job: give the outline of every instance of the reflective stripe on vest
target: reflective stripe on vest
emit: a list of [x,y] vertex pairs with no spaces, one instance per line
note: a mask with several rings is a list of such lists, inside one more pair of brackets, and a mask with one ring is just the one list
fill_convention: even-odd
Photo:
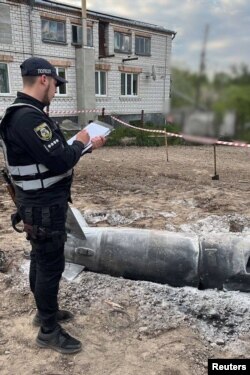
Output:
[[8,166],[9,173],[14,176],[14,175],[19,176],[24,176],[29,175],[46,172],[46,171],[50,170],[47,167],[42,164],[31,164],[33,165],[19,166]]
[[64,178],[72,175],[72,169],[63,174],[45,179],[40,179],[28,181],[13,181],[15,185],[16,185],[22,189],[23,190],[35,190],[43,188],[47,188],[58,182]]

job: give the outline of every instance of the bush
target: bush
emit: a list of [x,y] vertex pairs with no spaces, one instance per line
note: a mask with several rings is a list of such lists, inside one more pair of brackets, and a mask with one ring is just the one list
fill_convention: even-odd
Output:
[[[165,145],[165,139],[164,135],[152,132],[146,132],[138,129],[138,130],[123,126],[118,125],[112,134],[108,138],[106,145],[109,146],[123,146],[126,144],[127,146],[131,145],[152,147],[156,147]],[[168,144],[173,145],[183,144],[183,140],[179,138],[173,137],[168,137]],[[143,129],[149,129],[164,130],[164,125],[157,127],[151,122],[146,122]],[[172,124],[167,126],[167,132],[179,133],[180,129],[178,125]],[[141,128],[142,126],[140,120],[135,120],[130,122],[131,125]]]

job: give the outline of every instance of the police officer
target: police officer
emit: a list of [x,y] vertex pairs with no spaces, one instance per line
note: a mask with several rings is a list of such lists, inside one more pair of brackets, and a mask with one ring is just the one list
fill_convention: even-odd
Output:
[[[87,131],[83,130],[77,134],[76,139],[71,146],[68,145],[60,129],[44,111],[44,107],[50,105],[58,86],[67,82],[64,78],[57,75],[56,70],[47,60],[31,56],[20,65],[23,82],[23,91],[17,93],[17,97],[13,104],[6,111],[1,123],[1,130],[6,166],[14,184],[16,201],[18,212],[24,223],[24,227],[31,244],[31,258],[29,278],[31,291],[33,292],[37,308],[37,313],[33,322],[40,327],[36,341],[39,347],[51,348],[62,353],[74,353],[81,350],[81,342],[71,336],[63,330],[59,323],[68,320],[74,316],[68,311],[60,310],[58,306],[58,289],[65,262],[64,257],[64,244],[66,240],[66,232],[65,227],[67,210],[72,180],[73,168],[79,160],[86,144],[90,141]],[[92,141],[92,150],[101,147],[106,140],[102,137],[95,137]]]

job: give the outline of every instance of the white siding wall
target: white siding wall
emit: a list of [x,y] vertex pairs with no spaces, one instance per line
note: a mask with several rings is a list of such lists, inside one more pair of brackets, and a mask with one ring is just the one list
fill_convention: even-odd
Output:
[[[168,110],[169,102],[170,78],[170,63],[171,45],[172,41],[170,36],[159,34],[153,32],[149,33],[151,36],[151,56],[137,56],[134,54],[135,48],[135,29],[132,33],[132,52],[131,57],[138,57],[139,60],[129,61],[122,63],[122,59],[127,58],[127,54],[123,54],[115,53],[115,57],[110,58],[100,59],[100,62],[104,62],[111,65],[111,69],[108,73],[108,93],[107,98],[97,98],[97,108],[105,107],[108,112],[124,113],[140,113],[142,109],[147,113],[162,113],[164,108]],[[139,74],[139,88],[137,97],[125,97],[120,95],[121,73],[117,68],[122,65],[130,67],[135,67],[142,68],[142,73]],[[113,26],[110,26],[110,39],[113,43],[110,43],[110,53],[114,53],[114,31]],[[156,80],[153,80],[152,77],[146,78],[146,73],[152,73],[152,66],[154,65],[156,72]],[[166,77],[165,74],[165,58],[166,60]],[[96,40],[99,39],[97,35]]]
[[[2,56],[11,57],[15,58],[13,62],[8,62],[10,81],[10,94],[0,95],[0,115],[2,114],[6,107],[12,103],[16,95],[16,91],[22,89],[22,82],[21,78],[19,65],[26,57],[25,53],[29,53],[30,49],[30,38],[25,39],[24,34],[29,38],[28,21],[28,16],[27,7],[14,4],[15,5],[10,5],[10,15],[12,27],[12,44],[4,44],[0,45],[0,55]],[[0,62],[7,62],[0,59]],[[1,2],[8,3],[4,0]]]
[[[123,66],[129,66],[142,68],[142,73],[139,74],[139,89],[138,96],[133,98],[120,97],[120,84],[121,74],[117,67],[122,66],[122,59],[127,58],[127,54],[121,54],[115,53],[115,57],[99,60],[98,20],[90,19],[93,23],[93,46],[95,50],[95,55],[96,63],[102,63],[111,64],[111,68],[108,72],[108,88],[107,97],[97,98],[95,106],[99,109],[105,107],[106,111],[111,112],[125,114],[140,113],[142,109],[147,113],[161,113],[168,108],[169,104],[170,74],[171,36],[153,31],[146,30],[151,37],[151,57],[138,56],[138,60],[125,62]],[[77,105],[76,94],[75,49],[71,44],[71,23],[69,19],[72,15],[68,14],[61,10],[46,9],[41,7],[35,7],[32,14],[34,41],[34,55],[52,60],[59,60],[70,62],[70,67],[67,68],[68,90],[67,96],[63,97],[55,97],[51,106],[51,110],[76,110]],[[0,95],[0,116],[8,105],[12,103],[16,95],[16,92],[22,88],[22,83],[19,66],[23,60],[31,56],[31,46],[29,16],[29,6],[10,3],[6,0],[1,1],[10,4],[12,29],[12,44],[6,44],[0,45],[0,56],[5,55],[13,56],[14,61],[9,63],[10,81],[11,93],[8,95]],[[55,14],[63,16],[67,16],[66,30],[67,45],[43,43],[41,39],[41,22],[40,13],[45,11],[50,15]],[[115,23],[113,20],[109,27],[109,53],[114,54],[114,31],[113,26]],[[151,73],[153,64],[155,67],[157,79],[153,81],[152,77],[146,79],[146,73]],[[136,26],[132,32],[132,39],[133,43],[131,56],[135,57],[134,50]],[[166,78],[165,75],[165,58],[166,60]],[[74,13],[72,17],[77,17]],[[138,31],[142,31],[141,27]]]

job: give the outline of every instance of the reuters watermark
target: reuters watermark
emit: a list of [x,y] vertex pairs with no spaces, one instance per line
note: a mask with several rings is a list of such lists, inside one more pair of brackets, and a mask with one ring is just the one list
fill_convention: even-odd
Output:
[[232,374],[243,375],[250,374],[250,359],[208,359],[208,375],[221,374],[226,374],[230,375]]

